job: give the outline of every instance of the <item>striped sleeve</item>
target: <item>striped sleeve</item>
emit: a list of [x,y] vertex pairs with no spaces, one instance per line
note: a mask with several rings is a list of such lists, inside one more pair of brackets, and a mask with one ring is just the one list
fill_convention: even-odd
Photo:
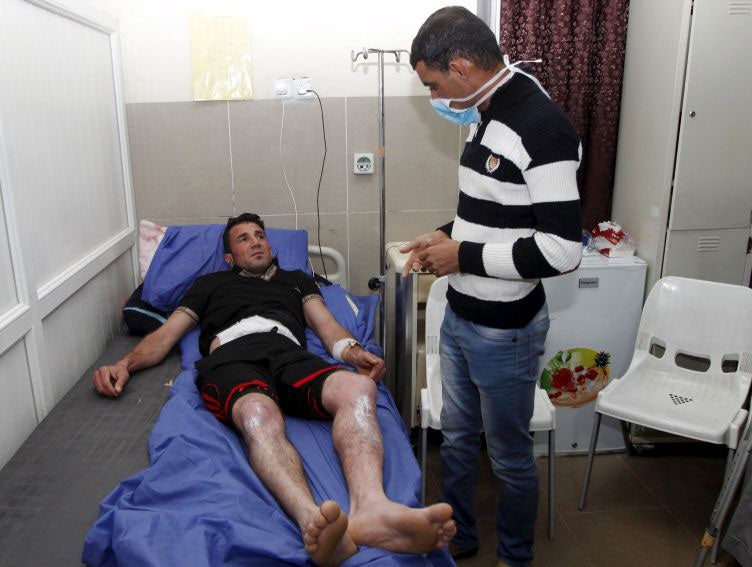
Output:
[[454,221],[450,221],[450,222],[437,228],[436,230],[439,231],[443,232],[451,238]]

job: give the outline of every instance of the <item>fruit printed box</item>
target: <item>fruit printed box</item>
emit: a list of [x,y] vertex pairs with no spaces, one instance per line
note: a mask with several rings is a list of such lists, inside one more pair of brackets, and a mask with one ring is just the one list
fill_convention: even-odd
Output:
[[553,404],[557,406],[576,408],[592,402],[597,396],[598,392],[607,386],[610,376],[610,353],[603,351],[597,351],[587,348],[574,348],[566,350],[558,351],[545,365],[541,375],[540,384],[542,389],[546,390]]

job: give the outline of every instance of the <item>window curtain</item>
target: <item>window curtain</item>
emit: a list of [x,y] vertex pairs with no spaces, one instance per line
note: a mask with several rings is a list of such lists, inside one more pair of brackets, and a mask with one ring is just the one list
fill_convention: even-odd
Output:
[[523,59],[543,59],[542,64],[533,64],[532,70],[555,101],[567,112],[582,139],[583,155],[579,176],[584,228],[591,229],[597,222],[610,219],[628,15],[629,0],[502,0],[500,41],[502,52],[508,53],[512,62]]

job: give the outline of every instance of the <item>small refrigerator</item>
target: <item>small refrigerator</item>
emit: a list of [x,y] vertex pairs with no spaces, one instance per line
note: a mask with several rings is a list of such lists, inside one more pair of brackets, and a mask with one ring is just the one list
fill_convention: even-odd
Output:
[[[610,381],[623,375],[629,366],[635,344],[642,309],[647,263],[636,256],[609,258],[601,255],[583,256],[579,269],[568,274],[543,280],[550,314],[551,324],[540,365],[539,384],[547,392],[556,409],[556,454],[587,452],[591,436],[596,396]],[[625,445],[620,423],[610,418],[603,418],[596,450],[603,451],[624,449]],[[535,446],[536,454],[547,454],[547,439],[536,435]]]

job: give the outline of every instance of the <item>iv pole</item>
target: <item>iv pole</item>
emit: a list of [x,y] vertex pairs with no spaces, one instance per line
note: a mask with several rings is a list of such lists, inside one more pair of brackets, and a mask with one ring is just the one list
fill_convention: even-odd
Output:
[[360,56],[366,61],[370,53],[376,53],[378,57],[378,76],[379,100],[378,109],[379,131],[380,195],[380,254],[379,275],[369,279],[368,285],[371,290],[379,290],[380,301],[379,314],[380,318],[379,343],[384,348],[386,326],[385,313],[385,289],[386,277],[385,248],[385,215],[386,207],[385,184],[385,135],[384,112],[384,54],[393,54],[396,62],[400,63],[401,53],[409,54],[409,51],[400,49],[386,50],[364,47],[356,53],[353,49],[351,55],[352,62],[356,62]]

